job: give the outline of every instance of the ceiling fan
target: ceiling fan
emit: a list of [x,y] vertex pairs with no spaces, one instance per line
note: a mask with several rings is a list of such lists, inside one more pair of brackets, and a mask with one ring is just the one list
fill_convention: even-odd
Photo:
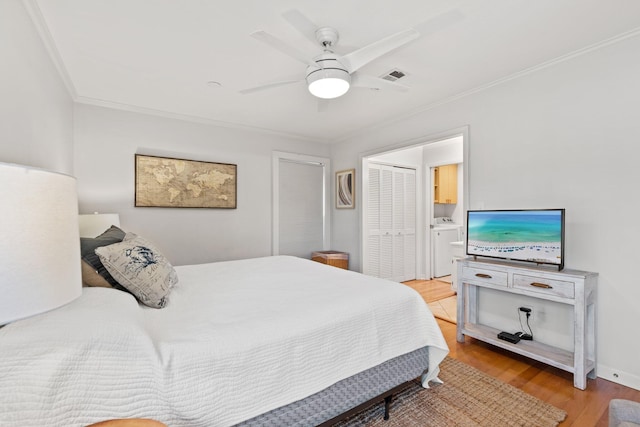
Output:
[[304,79],[280,81],[265,84],[239,91],[242,95],[290,84],[306,81],[309,92],[320,99],[332,99],[343,95],[352,87],[361,87],[373,89],[391,89],[405,92],[409,87],[357,72],[360,68],[374,60],[418,38],[421,34],[414,29],[410,28],[387,37],[344,55],[338,55],[334,51],[339,38],[338,31],[331,27],[319,27],[297,10],[293,9],[283,13],[283,17],[295,28],[311,41],[320,45],[323,52],[312,58],[289,44],[263,31],[256,31],[250,35],[254,38],[307,65]]

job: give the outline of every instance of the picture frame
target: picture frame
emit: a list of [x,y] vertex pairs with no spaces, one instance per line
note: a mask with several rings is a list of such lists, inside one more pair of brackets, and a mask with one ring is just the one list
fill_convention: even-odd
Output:
[[355,209],[355,169],[345,170],[336,172],[336,209]]
[[237,165],[176,158],[152,156],[135,154],[135,207],[212,208],[237,209]]

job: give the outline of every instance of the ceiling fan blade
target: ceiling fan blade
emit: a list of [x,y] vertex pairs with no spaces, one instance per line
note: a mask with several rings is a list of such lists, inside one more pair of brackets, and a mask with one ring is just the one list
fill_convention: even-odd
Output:
[[423,36],[427,36],[435,33],[464,19],[465,15],[458,9],[454,9],[437,15],[413,27]]
[[[313,22],[301,12],[296,9],[292,9],[283,13],[283,17],[295,28],[309,40],[313,43],[313,45],[317,48],[319,44],[316,33],[320,26]],[[330,50],[336,53],[343,55],[358,49],[356,47],[344,45],[338,42],[336,45],[332,45]]]
[[352,76],[351,86],[356,87],[360,87],[373,89],[377,90],[384,89],[382,90],[390,89],[402,92],[407,92],[410,88],[407,86],[396,83],[380,78],[372,76],[359,74],[357,73]]
[[319,27],[297,9],[291,9],[286,11],[282,15],[285,20],[286,20],[296,29],[308,39],[317,47],[318,45],[318,41],[316,37],[316,31]]
[[287,43],[263,31],[256,31],[256,32],[249,34],[254,38],[263,42],[289,56],[307,65],[318,67],[318,65],[310,58],[305,54]]
[[352,73],[368,63],[389,52],[402,46],[419,37],[420,33],[415,30],[410,28],[380,40],[341,57],[339,61],[348,69],[349,73]]
[[305,80],[289,80],[287,81],[282,81],[269,83],[254,87],[245,89],[239,91],[239,93],[244,95],[249,94],[260,91],[270,89],[281,86],[297,83],[304,81]]

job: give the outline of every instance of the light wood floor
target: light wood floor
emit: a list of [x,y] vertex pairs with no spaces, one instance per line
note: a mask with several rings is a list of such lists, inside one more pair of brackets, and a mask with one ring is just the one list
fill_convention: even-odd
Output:
[[[611,399],[618,398],[640,401],[640,391],[633,389],[599,378],[588,381],[586,390],[582,391],[573,387],[573,376],[569,373],[468,337],[461,343],[456,342],[456,325],[441,319],[437,319],[450,349],[450,356],[477,368],[538,398],[566,411],[567,417],[560,427],[608,427],[608,404]],[[445,298],[452,294],[449,284],[436,280],[425,281],[416,280],[403,283],[419,292],[428,303]]]
[[456,325],[439,319],[439,323],[450,349],[450,356],[477,368],[538,398],[566,411],[567,417],[560,427],[603,427],[608,426],[608,405],[612,397],[640,401],[640,391],[636,390],[599,378],[588,381],[587,389],[583,391],[573,387],[573,379],[570,373],[563,371],[467,337],[465,343],[457,343],[456,338]]
[[437,280],[413,280],[402,283],[416,290],[422,297],[428,303],[446,298],[455,295],[455,292],[451,290],[451,284],[443,281]]

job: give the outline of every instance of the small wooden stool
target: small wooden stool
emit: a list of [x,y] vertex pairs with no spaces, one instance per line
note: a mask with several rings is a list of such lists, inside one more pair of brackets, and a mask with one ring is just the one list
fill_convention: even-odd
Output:
[[329,265],[348,270],[349,257],[349,253],[343,252],[330,250],[328,251],[317,251],[312,253],[312,260],[318,262]]

